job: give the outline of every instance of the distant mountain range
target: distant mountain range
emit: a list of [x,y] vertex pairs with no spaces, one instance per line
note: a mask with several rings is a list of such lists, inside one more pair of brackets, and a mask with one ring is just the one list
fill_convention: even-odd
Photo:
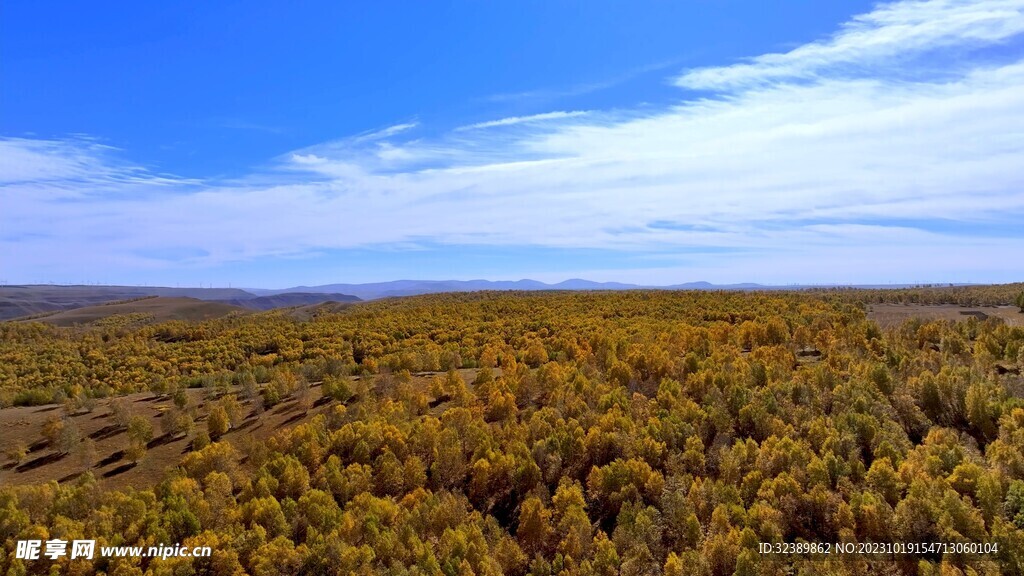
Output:
[[247,289],[252,293],[266,295],[296,292],[317,293],[341,293],[354,295],[364,300],[449,292],[464,292],[490,290],[506,291],[513,290],[528,291],[551,290],[624,290],[640,288],[636,285],[617,283],[602,283],[576,279],[568,280],[555,284],[548,284],[533,280],[526,279],[515,281],[500,281],[478,280],[459,281],[401,280],[375,283],[353,284],[331,284],[311,287],[303,286],[278,290]]
[[[313,305],[328,302],[350,303],[359,301],[437,293],[491,290],[500,291],[518,290],[523,291],[555,290],[594,291],[647,289],[680,290],[793,290],[830,287],[804,285],[772,286],[750,283],[718,285],[705,282],[694,282],[665,286],[650,286],[611,282],[597,282],[581,279],[572,279],[553,284],[527,279],[515,281],[463,280],[432,281],[428,280],[399,280],[387,282],[355,284],[331,284],[316,286],[301,286],[277,290],[224,288],[182,288],[137,286],[39,285],[14,285],[0,286],[0,321],[50,312],[75,309],[117,301],[152,297],[191,298],[254,310]],[[909,285],[855,286],[859,288],[900,288],[913,286]]]
[[353,295],[337,293],[284,292],[275,294],[245,298],[238,298],[227,300],[215,300],[219,302],[253,310],[267,310],[286,307],[302,306],[327,302],[357,302],[362,299]]

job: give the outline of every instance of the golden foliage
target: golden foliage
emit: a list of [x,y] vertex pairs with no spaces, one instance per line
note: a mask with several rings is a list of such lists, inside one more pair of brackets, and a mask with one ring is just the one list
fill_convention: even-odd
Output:
[[[332,409],[273,438],[244,464],[227,442],[200,443],[156,488],[102,493],[87,474],[74,485],[0,487],[0,536],[7,542],[70,527],[106,542],[211,542],[216,558],[140,563],[140,573],[549,574],[758,574],[757,542],[918,541],[997,542],[999,554],[916,559],[906,565],[923,572],[1019,573],[1024,562],[1024,386],[1018,374],[1024,331],[998,321],[910,322],[885,332],[866,318],[862,306],[875,292],[812,293],[638,292],[614,293],[487,293],[432,296],[367,303],[300,323],[279,312],[199,323],[60,329],[34,324],[0,325],[2,387],[10,400],[32,401],[30,391],[100,396],[144,389],[160,376],[170,393],[182,386],[207,386],[214,398],[207,427],[213,440],[239,421],[234,391],[273,403],[321,384]],[[419,371],[439,372],[428,386],[411,378]],[[150,440],[152,429],[129,432],[136,444]],[[837,563],[827,573],[852,574],[854,564]],[[453,370],[480,367],[469,383]],[[990,298],[957,288],[955,298]],[[0,559],[0,574],[19,567]],[[55,419],[49,434],[59,439],[61,423]],[[182,418],[168,433],[191,426]]]

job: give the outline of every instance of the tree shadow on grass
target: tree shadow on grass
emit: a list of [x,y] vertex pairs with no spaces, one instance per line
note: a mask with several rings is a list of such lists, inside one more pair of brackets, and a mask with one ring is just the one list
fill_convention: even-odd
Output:
[[19,465],[15,469],[15,471],[20,473],[35,469],[48,464],[56,462],[66,457],[67,453],[54,452]]
[[137,463],[133,462],[129,463],[125,463],[102,474],[103,478],[109,478],[128,471],[137,466]]

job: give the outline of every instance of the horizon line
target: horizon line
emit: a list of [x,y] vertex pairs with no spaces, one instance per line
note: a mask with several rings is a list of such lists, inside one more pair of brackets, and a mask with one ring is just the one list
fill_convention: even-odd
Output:
[[921,288],[1012,285],[1024,283],[1024,279],[1007,282],[996,282],[906,281],[852,283],[848,282],[812,282],[766,283],[748,281],[720,283],[703,280],[696,280],[664,284],[637,283],[612,280],[599,281],[576,277],[554,282],[550,282],[524,277],[515,280],[478,278],[464,279],[400,278],[389,280],[358,282],[333,281],[321,284],[296,284],[282,287],[272,288],[262,286],[206,283],[173,286],[164,284],[87,282],[67,283],[50,281],[42,282],[13,282],[0,280],[0,288],[35,287],[43,286],[56,287],[93,287],[150,288],[216,290],[230,290],[293,291],[304,288],[319,289],[336,285],[343,285],[355,287],[406,282],[435,283],[465,283],[482,282],[494,284],[530,282],[552,287],[571,282],[584,282],[597,285],[620,285],[624,288],[612,288],[608,290],[647,289],[669,289],[682,286],[704,285],[713,287],[790,288]]

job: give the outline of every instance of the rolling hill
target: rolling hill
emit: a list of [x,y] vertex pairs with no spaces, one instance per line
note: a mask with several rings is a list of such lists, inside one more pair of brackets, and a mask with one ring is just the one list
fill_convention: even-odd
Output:
[[244,299],[218,300],[219,302],[253,310],[269,310],[279,308],[316,305],[329,302],[350,303],[361,301],[361,298],[349,294],[331,293],[286,292],[284,293]]
[[183,288],[128,286],[52,285],[12,285],[0,287],[0,320],[13,319],[52,311],[69,310],[111,302],[156,296],[210,300],[245,299],[257,297],[255,295],[240,289],[228,288]]
[[[182,299],[208,302],[252,310],[268,310],[281,307],[304,306],[328,302],[343,302],[348,303],[359,301],[359,297],[327,291],[318,290],[312,293],[290,290],[277,294],[258,295],[245,290],[234,288],[182,288],[135,286],[36,285],[0,286],[0,321],[26,318],[52,312],[76,310],[101,305],[155,297],[178,300]],[[165,303],[172,309],[179,309],[181,302]],[[111,315],[108,308],[100,316]],[[83,317],[90,317],[93,312],[85,312]],[[185,307],[193,310],[196,306]],[[217,310],[210,306],[209,311]],[[182,312],[187,316],[191,312]]]
[[57,312],[45,316],[32,318],[36,321],[62,326],[71,326],[79,324],[88,324],[117,315],[134,315],[135,320],[141,322],[158,322],[172,320],[199,321],[226,316],[230,314],[249,314],[252,310],[223,303],[199,300],[195,298],[154,296],[132,301],[89,306]]

